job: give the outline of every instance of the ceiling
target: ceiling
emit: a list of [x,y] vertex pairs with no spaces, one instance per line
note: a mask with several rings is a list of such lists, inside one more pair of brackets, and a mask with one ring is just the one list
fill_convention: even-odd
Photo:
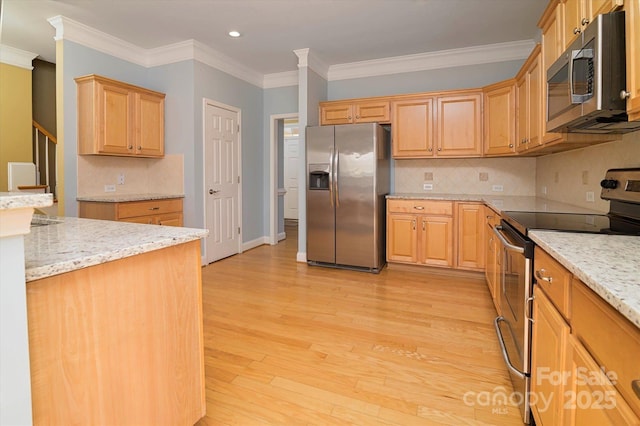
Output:
[[[156,48],[193,39],[261,74],[268,74],[297,70],[297,58],[292,50],[308,48],[327,65],[332,65],[506,42],[539,39],[538,20],[547,4],[547,0],[1,0],[2,15],[0,43],[37,54],[46,61],[55,62],[55,30],[46,20],[58,14],[146,49]],[[226,34],[231,30],[240,31],[243,35],[235,40]]]

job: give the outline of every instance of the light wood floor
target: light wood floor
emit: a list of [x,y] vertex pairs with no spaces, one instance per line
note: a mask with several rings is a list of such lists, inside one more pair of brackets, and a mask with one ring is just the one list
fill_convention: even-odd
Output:
[[512,390],[493,327],[494,309],[484,281],[472,278],[454,278],[422,271],[385,268],[379,275],[309,266],[296,262],[297,239],[294,228],[287,227],[287,240],[275,246],[263,246],[215,263],[203,268],[204,329],[207,415],[197,425],[452,425],[473,424],[522,425],[517,408],[491,404],[491,396],[510,395]]

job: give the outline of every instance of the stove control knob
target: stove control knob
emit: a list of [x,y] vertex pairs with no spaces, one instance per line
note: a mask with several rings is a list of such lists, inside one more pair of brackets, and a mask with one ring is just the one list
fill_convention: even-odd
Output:
[[607,189],[615,189],[618,185],[618,181],[614,179],[603,179],[600,183],[601,187]]

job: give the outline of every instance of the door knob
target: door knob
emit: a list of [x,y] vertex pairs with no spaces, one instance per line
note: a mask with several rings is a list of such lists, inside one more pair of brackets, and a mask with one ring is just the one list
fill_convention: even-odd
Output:
[[221,191],[217,190],[209,189],[209,194],[211,194],[211,195],[219,193]]

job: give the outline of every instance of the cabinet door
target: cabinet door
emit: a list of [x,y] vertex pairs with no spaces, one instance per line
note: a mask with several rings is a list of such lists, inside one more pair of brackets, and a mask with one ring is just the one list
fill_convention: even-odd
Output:
[[437,97],[437,156],[482,156],[482,93],[473,93],[468,95]]
[[420,245],[419,243],[420,262],[427,265],[442,266],[453,266],[453,233],[452,231],[453,219],[450,217],[423,216],[419,218],[420,222]]
[[113,154],[129,154],[133,153],[132,137],[133,129],[132,93],[126,88],[104,83],[98,84],[97,103],[97,127],[98,153]]
[[484,236],[485,223],[484,208],[483,204],[459,203],[457,206],[457,266],[461,268],[478,269],[483,269],[485,264],[484,259],[484,249],[485,245]]
[[330,103],[320,106],[320,121],[321,125],[332,125],[353,123],[353,109],[351,103]]
[[630,93],[627,102],[627,110],[630,121],[640,121],[640,0],[627,0],[625,3],[626,36],[627,80],[627,86],[626,91]]
[[392,153],[394,158],[421,158],[433,156],[433,137],[434,133],[433,126],[433,99],[430,98],[426,99],[399,101],[393,102],[392,107],[393,124],[392,129]]
[[527,139],[528,105],[527,78],[526,74],[517,80],[516,86],[517,98],[517,114],[516,137],[517,144],[516,149],[518,153],[526,150]]
[[415,263],[417,262],[417,216],[413,215],[399,214],[389,214],[387,217],[387,231],[388,235],[387,244],[387,261],[393,261]]
[[511,154],[515,152],[515,134],[516,112],[515,80],[509,80],[484,92],[484,153],[487,155],[498,155]]
[[170,214],[158,215],[156,219],[156,224],[164,226],[172,226],[179,227],[183,226],[183,215],[180,213],[174,213]]
[[539,53],[530,66],[528,74],[528,120],[528,139],[527,148],[532,148],[541,144],[542,116],[542,88],[543,84],[540,55]]
[[565,411],[564,406],[566,401],[564,393],[569,381],[568,347],[569,327],[539,287],[535,286],[534,293],[533,317],[534,317],[532,340],[532,366],[531,391],[533,396],[531,400],[531,407],[536,423],[543,425],[560,425],[564,424]]
[[360,102],[355,104],[355,117],[354,122],[357,123],[376,122],[385,123],[389,122],[389,101],[370,101],[368,102]]
[[136,154],[149,157],[156,156],[160,157],[164,155],[164,98],[150,94],[144,93],[137,93],[135,96],[135,106],[134,110],[136,115],[135,124],[134,141],[133,141]]
[[581,20],[583,19],[582,4],[584,0],[565,0],[565,22],[564,31],[565,49],[575,40],[582,31],[583,25],[582,27]]
[[611,383],[610,378],[601,368],[577,338],[570,336],[572,355],[570,373],[570,386],[565,395],[564,405],[570,410],[570,424],[584,426],[599,426],[636,425],[640,423],[640,419],[635,415],[629,406]]

